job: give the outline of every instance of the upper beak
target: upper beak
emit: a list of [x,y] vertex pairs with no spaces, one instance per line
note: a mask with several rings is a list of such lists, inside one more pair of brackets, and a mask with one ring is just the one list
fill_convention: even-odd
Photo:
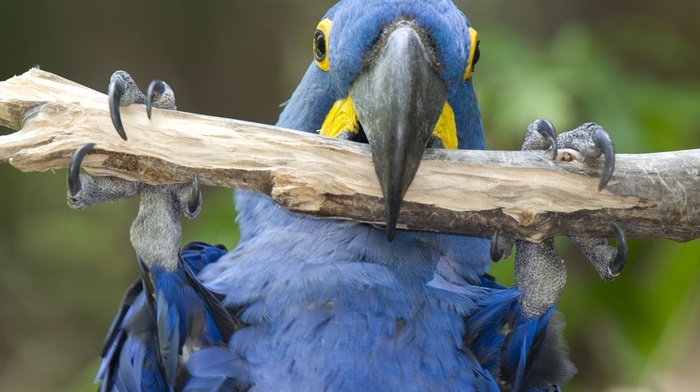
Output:
[[424,151],[445,104],[448,89],[432,66],[431,60],[419,35],[407,22],[400,25],[391,33],[367,70],[360,75],[349,89],[359,121],[363,128],[371,148],[375,170],[383,193],[386,213],[387,241],[393,241],[401,203],[415,175]]

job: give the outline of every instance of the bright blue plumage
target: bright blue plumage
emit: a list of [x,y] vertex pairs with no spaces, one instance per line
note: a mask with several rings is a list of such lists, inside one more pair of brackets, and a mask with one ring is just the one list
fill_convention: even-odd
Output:
[[202,243],[191,243],[181,251],[180,268],[171,272],[156,264],[149,269],[141,262],[144,279],[138,279],[127,292],[119,312],[106,339],[102,355],[103,362],[97,377],[101,382],[101,391],[164,391],[173,390],[178,382],[178,372],[181,366],[179,356],[185,351],[204,346],[223,345],[222,333],[228,335],[232,329],[228,316],[223,310],[209,291],[205,290],[194,276],[206,265],[215,261],[226,252],[223,248],[210,246]]
[[[160,272],[151,270],[163,301],[155,300],[155,317],[137,286],[126,299],[132,305],[117,318],[101,377],[109,385],[135,385],[128,377],[150,377],[158,391],[172,375],[171,352],[182,349],[188,338],[199,337],[202,348],[185,358],[185,390],[330,391],[386,391],[544,390],[566,381],[574,370],[559,349],[559,328],[551,310],[540,317],[527,318],[518,304],[519,291],[495,284],[488,275],[490,240],[483,238],[398,230],[389,242],[386,230],[360,223],[302,217],[282,209],[268,197],[251,191],[237,191],[235,199],[241,235],[237,248],[223,256],[207,247],[183,251],[181,268],[159,280]],[[484,141],[480,116],[471,77],[464,77],[474,52],[467,18],[448,0],[342,0],[323,17],[333,21],[328,46],[329,72],[312,63],[281,115],[278,126],[317,133],[335,103],[348,97],[357,81],[372,65],[392,28],[400,31],[411,40],[419,40],[435,75],[446,88],[445,102],[453,111],[459,149],[484,149]],[[219,301],[239,323],[222,347],[215,321],[217,311],[206,307]],[[148,316],[145,337],[130,327],[132,320]],[[191,268],[207,290],[199,290],[182,269]],[[191,321],[194,317],[203,329],[194,334]],[[159,331],[160,343],[154,344],[154,328]]]

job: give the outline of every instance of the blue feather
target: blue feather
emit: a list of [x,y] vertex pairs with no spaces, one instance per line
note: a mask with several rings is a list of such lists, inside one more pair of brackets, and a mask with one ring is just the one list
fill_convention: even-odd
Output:
[[183,349],[188,342],[193,342],[200,346],[211,346],[224,343],[222,331],[233,331],[231,317],[212,294],[203,288],[192,272],[200,270],[226,253],[225,249],[200,243],[191,243],[182,250],[179,269],[171,272],[156,264],[149,269],[141,263],[144,278],[137,280],[127,292],[119,312],[108,334],[102,353],[103,361],[97,377],[101,382],[100,391],[172,391],[182,382],[179,378]]
[[[540,317],[529,318],[522,312],[518,299],[520,293],[514,289],[498,289],[492,295],[477,305],[481,308],[466,322],[465,342],[477,356],[480,362],[493,374],[498,374],[500,379],[513,386],[514,390],[528,389],[535,390],[553,388],[558,384],[566,382],[575,372],[575,368],[567,359],[561,333],[563,323],[553,307]],[[489,287],[494,287],[493,283],[485,282]],[[552,323],[553,316],[556,320]]]
[[184,388],[185,391],[194,391],[198,390],[207,391],[233,391],[239,389],[245,389],[249,387],[248,370],[248,365],[242,358],[238,357],[230,350],[224,347],[218,347],[199,351],[193,354],[189,359],[187,363],[187,369],[190,375],[190,378]]

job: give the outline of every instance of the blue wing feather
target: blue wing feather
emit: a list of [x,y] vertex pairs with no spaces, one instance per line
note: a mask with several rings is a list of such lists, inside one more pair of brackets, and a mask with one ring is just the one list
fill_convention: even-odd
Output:
[[183,347],[188,339],[194,339],[204,345],[223,344],[222,331],[232,331],[233,322],[216,297],[204,288],[194,274],[226,253],[225,248],[210,246],[203,243],[191,243],[181,251],[180,268],[172,273],[155,264],[148,270],[142,262],[143,277],[133,284],[126,293],[118,314],[107,336],[102,352],[103,361],[96,380],[101,381],[100,391],[172,391],[179,383],[180,358],[183,352]]
[[[522,312],[518,299],[520,293],[514,288],[496,290],[478,305],[482,308],[466,320],[465,344],[473,350],[482,364],[516,390],[549,390],[566,381],[576,372],[575,367],[569,361],[566,355],[566,348],[561,337],[563,323],[559,314],[554,311],[554,307],[540,317],[528,317]],[[497,287],[495,283],[484,281],[485,286]]]
[[120,323],[116,324],[117,330],[109,349],[105,351],[101,368],[97,379],[102,381],[100,391],[144,391],[151,392],[168,390],[157,358],[152,336],[141,321],[149,317],[148,305],[143,294],[139,293],[124,315]]
[[185,386],[184,390],[189,391],[203,390],[222,391],[231,391],[244,390],[250,387],[248,364],[226,347],[214,347],[199,351],[191,355],[186,365],[190,376],[189,380]]
[[158,350],[160,362],[163,368],[168,385],[175,385],[177,376],[180,350],[184,342],[181,338],[180,331],[182,325],[177,307],[168,303],[162,293],[156,293],[156,307],[157,317],[156,322]]

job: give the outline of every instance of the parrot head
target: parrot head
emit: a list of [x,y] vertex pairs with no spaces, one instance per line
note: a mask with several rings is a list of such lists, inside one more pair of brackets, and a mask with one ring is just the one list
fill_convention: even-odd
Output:
[[403,198],[416,173],[424,151],[429,147],[441,148],[484,149],[480,115],[472,83],[472,74],[479,58],[478,35],[467,19],[450,0],[401,1],[397,0],[343,0],[327,12],[313,33],[313,61],[300,85],[290,100],[280,118],[279,125],[311,132],[318,131],[321,135],[368,143],[371,149],[375,171],[383,193],[386,215],[387,240],[393,239]]

